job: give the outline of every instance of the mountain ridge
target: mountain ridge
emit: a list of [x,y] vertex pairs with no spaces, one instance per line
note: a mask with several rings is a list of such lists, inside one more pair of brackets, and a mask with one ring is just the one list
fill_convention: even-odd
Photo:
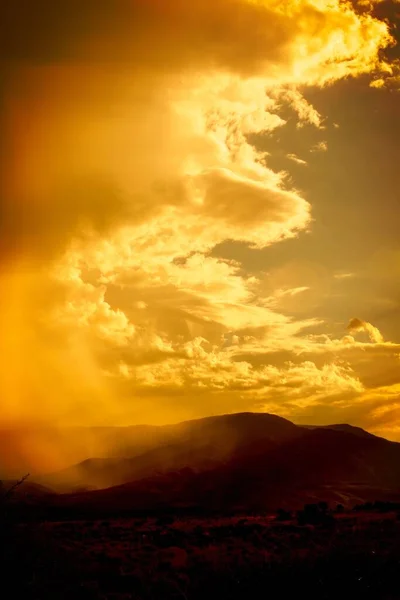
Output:
[[236,413],[180,423],[169,427],[170,434],[157,447],[134,457],[88,459],[70,469],[68,482],[64,487],[53,480],[40,479],[39,482],[64,494],[59,501],[64,506],[85,506],[92,509],[111,507],[117,510],[130,508],[196,506],[221,510],[237,508],[262,509],[266,506],[300,504],[305,500],[316,498],[348,503],[352,497],[354,503],[382,496],[389,498],[400,496],[400,444],[373,435],[359,428],[344,424],[328,426],[299,426],[281,417],[264,413]]

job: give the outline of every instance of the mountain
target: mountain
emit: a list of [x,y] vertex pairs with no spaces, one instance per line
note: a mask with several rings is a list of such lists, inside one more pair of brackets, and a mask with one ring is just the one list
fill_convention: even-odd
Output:
[[332,429],[338,431],[342,431],[346,432],[365,438],[372,438],[372,437],[376,438],[377,436],[368,432],[361,428],[347,424],[335,424],[331,425],[327,425],[317,426],[313,425],[303,426],[309,429],[318,429],[316,428]]
[[[335,425],[328,427],[301,427],[274,415],[243,413],[191,421],[168,427],[168,433],[159,447],[132,458],[86,461],[66,471],[83,487],[104,487],[107,480],[111,487],[78,493],[63,494],[52,500],[59,508],[92,511],[106,511],[193,508],[201,510],[260,510],[273,509],[279,506],[290,508],[301,506],[305,502],[324,500],[352,504],[377,499],[400,499],[400,444],[388,441],[347,425]],[[66,480],[66,472],[59,474],[59,481]],[[57,474],[52,474],[54,484]]]
[[34,502],[39,501],[48,496],[53,496],[52,490],[35,482],[27,481],[20,482],[19,480],[2,480],[0,488],[0,499],[6,497],[12,502],[15,501]]
[[0,478],[17,478],[29,472],[35,474],[60,470],[90,458],[106,457],[113,458],[133,457],[141,454],[162,444],[165,439],[170,440],[170,433],[167,427],[136,425],[138,426],[106,427],[22,427],[14,429],[0,429]]
[[63,470],[36,478],[37,481],[59,492],[71,490],[96,489],[111,486],[189,467],[197,472],[209,470],[238,456],[264,452],[276,445],[297,437],[303,434],[303,430],[287,420],[275,415],[250,413],[239,413],[188,421],[164,427],[162,434],[158,436],[158,446],[143,453],[126,458],[109,457],[88,459]]

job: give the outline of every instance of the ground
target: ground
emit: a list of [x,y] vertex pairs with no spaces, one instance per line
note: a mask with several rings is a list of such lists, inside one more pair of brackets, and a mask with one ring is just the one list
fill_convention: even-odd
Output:
[[[378,511],[360,512],[352,511],[334,515],[334,520],[318,525],[299,525],[296,518],[281,523],[273,516],[236,516],[213,518],[183,518],[162,516],[145,519],[126,518],[102,520],[45,522],[38,524],[15,525],[6,558],[2,562],[17,597],[44,599],[119,599],[168,600],[173,598],[187,600],[282,598],[305,595],[309,598],[327,598],[352,597],[385,600],[400,599],[400,521],[398,511],[382,513]],[[15,548],[15,540],[20,540],[19,546]]]

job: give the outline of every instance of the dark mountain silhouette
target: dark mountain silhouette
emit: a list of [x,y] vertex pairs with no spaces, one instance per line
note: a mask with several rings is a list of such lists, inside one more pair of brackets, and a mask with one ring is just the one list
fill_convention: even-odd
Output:
[[7,498],[7,502],[19,501],[30,502],[40,500],[45,497],[53,495],[53,491],[46,487],[35,482],[27,480],[22,481],[18,480],[2,480],[0,487],[0,502],[2,498]]
[[[70,481],[75,477],[74,487],[105,487],[107,480],[111,487],[78,493],[66,493],[50,500],[60,507],[93,510],[123,510],[194,507],[203,510],[267,510],[280,506],[292,508],[307,502],[323,500],[352,504],[377,499],[400,499],[400,444],[383,439],[347,425],[334,425],[330,427],[301,427],[274,415],[244,413],[191,421],[167,427],[168,432],[159,447],[132,458],[88,460],[66,471]],[[66,472],[52,475],[54,488],[57,476],[59,485],[66,480]]]
[[354,426],[347,424],[335,424],[331,425],[316,426],[314,425],[302,426],[310,429],[318,429],[316,428],[332,429],[338,431],[342,431],[354,434],[361,437],[368,438],[375,437],[373,438],[379,437],[370,433],[359,427]]
[[239,413],[184,422],[162,428],[163,432],[159,434],[157,447],[129,458],[102,458],[88,459],[59,472],[40,477],[36,480],[57,491],[103,488],[159,474],[189,467],[197,472],[209,470],[236,457],[264,452],[276,445],[303,434],[303,430],[287,420],[275,415],[250,413]]

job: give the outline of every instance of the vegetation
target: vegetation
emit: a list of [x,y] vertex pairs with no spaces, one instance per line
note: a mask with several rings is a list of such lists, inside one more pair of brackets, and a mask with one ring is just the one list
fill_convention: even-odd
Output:
[[292,518],[292,514],[291,512],[281,508],[279,508],[277,512],[276,519],[279,521],[285,522],[286,521],[290,521]]
[[76,594],[80,587],[80,582],[75,575],[76,569],[76,556],[68,553],[64,547],[53,539],[42,523],[21,523],[17,517],[18,513],[14,511],[17,495],[29,475],[25,476],[9,486],[0,481],[0,550],[1,582],[3,589],[12,590],[13,595],[9,597],[37,600],[57,599],[64,600],[80,597]]
[[325,502],[320,502],[317,504],[305,504],[303,510],[297,512],[297,521],[299,525],[314,525],[335,526],[335,520],[332,514],[328,510],[328,504]]
[[[33,525],[14,524],[14,550],[7,558],[8,577],[15,590],[24,598],[56,600],[60,598],[168,600],[179,598],[190,600],[221,598],[234,600],[248,596],[253,599],[278,596],[285,597],[306,592],[308,598],[337,598],[339,594],[356,595],[365,598],[393,599],[398,581],[398,563],[400,559],[400,524],[396,510],[383,515],[379,510],[339,512],[321,504],[306,504],[296,516],[279,509],[277,516],[237,516],[197,518],[162,516],[136,519],[123,518],[76,521],[46,521]],[[334,527],[325,526],[333,521]]]
[[1,496],[1,532],[0,543],[3,586],[12,586],[15,597],[36,600],[80,599],[95,600],[166,600],[241,599],[247,596],[255,600],[270,597],[289,597],[305,593],[308,598],[336,598],[341,595],[383,600],[398,597],[398,565],[400,561],[400,506],[395,503],[374,502],[347,510],[340,504],[331,508],[324,502],[306,505],[295,514],[279,508],[276,515],[200,516],[181,517],[162,513],[146,518],[121,517],[67,521],[42,519],[36,523],[17,522],[8,509],[16,487]]

